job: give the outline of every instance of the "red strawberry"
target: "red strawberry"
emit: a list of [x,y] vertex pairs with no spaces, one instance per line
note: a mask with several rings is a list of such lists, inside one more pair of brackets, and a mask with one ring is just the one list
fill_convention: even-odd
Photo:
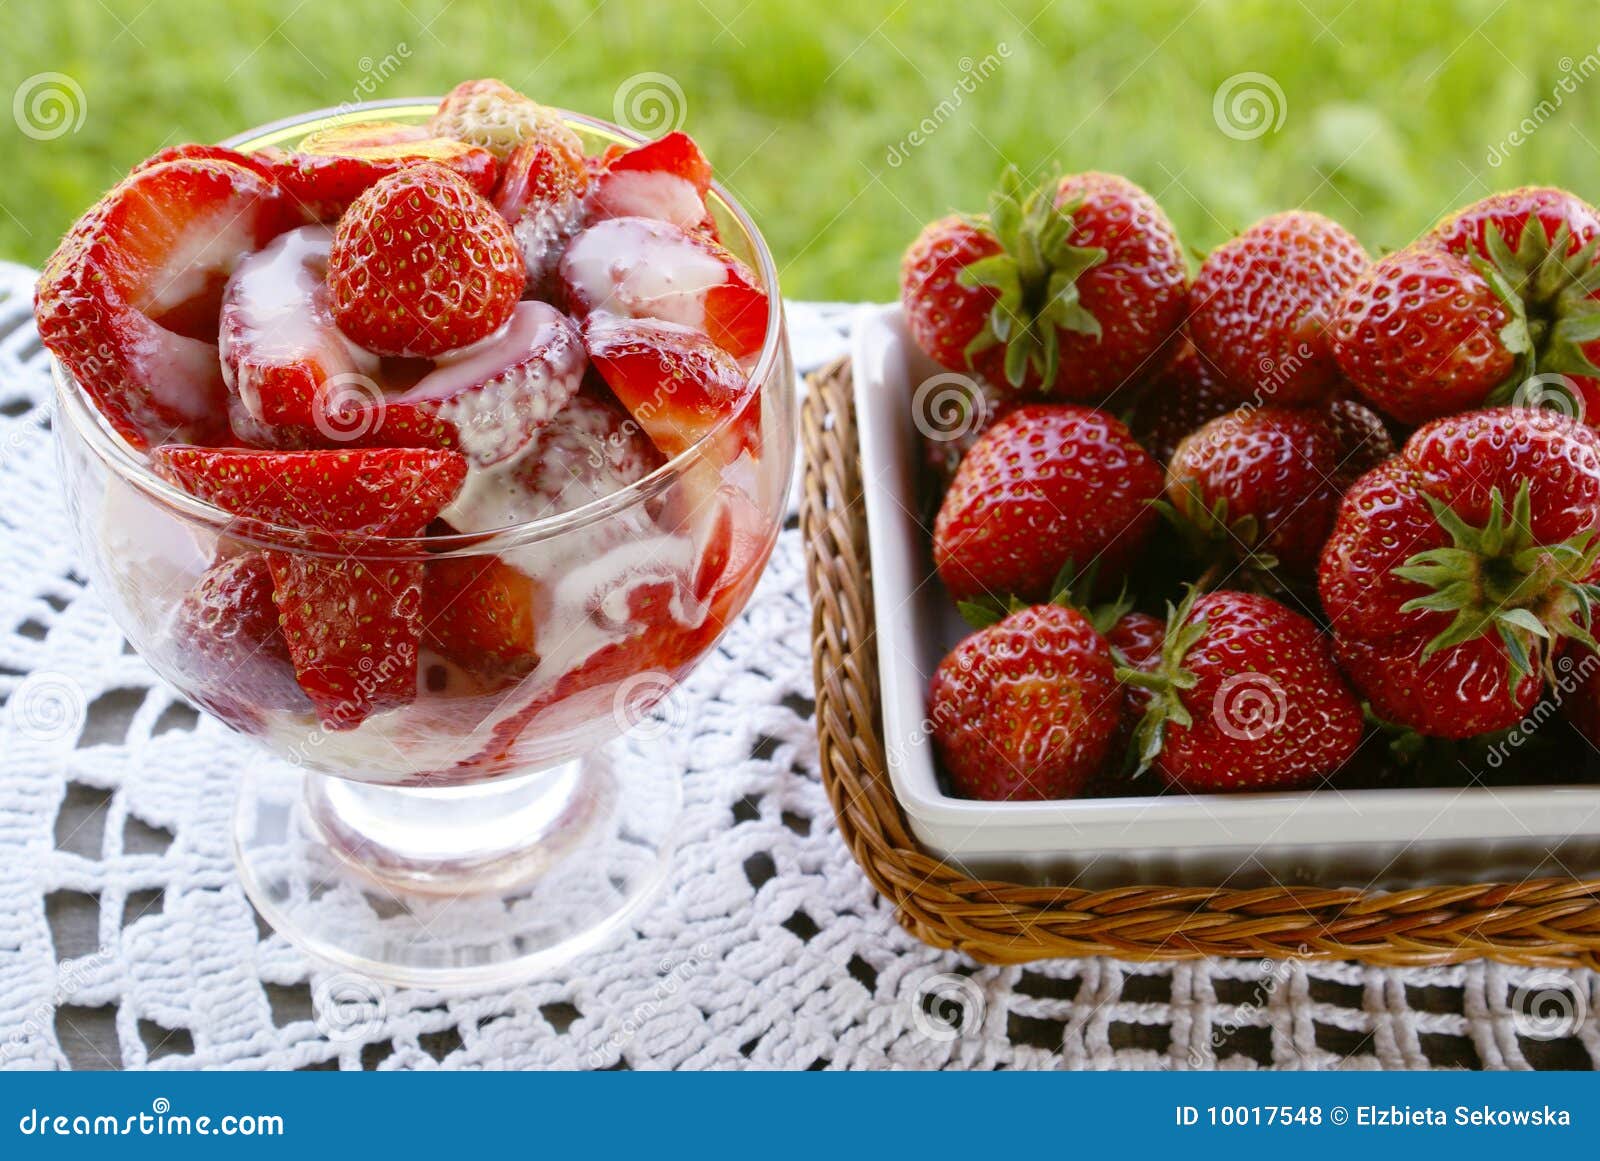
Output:
[[308,713],[312,704],[299,687],[273,599],[272,573],[264,554],[250,552],[217,561],[202,576],[180,604],[173,620],[172,637],[177,664],[193,683],[184,685],[187,694],[223,721],[246,733],[260,729],[262,712]]
[[665,461],[646,431],[617,405],[595,393],[586,392],[575,397],[538,436],[536,453],[519,462],[515,476],[544,516],[569,511],[645,478]]
[[244,255],[262,246],[290,223],[276,187],[253,169],[221,159],[182,159],[141,168],[107,194],[79,220],[47,262],[37,285],[35,315],[41,339],[89,394],[104,415],[126,439],[140,447],[176,438],[212,442],[226,434],[226,395],[216,345],[220,298],[226,279]]
[[1507,673],[1514,663],[1500,637],[1481,636],[1430,654],[1427,634],[1401,634],[1370,641],[1344,636],[1334,637],[1334,649],[1341,668],[1381,721],[1429,736],[1461,740],[1507,728],[1526,718],[1540,697],[1543,685],[1540,674],[1523,669],[1508,687]]
[[525,573],[496,556],[442,557],[427,563],[422,594],[422,622],[425,642],[435,651],[473,673],[492,676],[521,677],[538,666],[537,627],[541,615],[537,607],[542,598],[540,585]]
[[1382,257],[1361,274],[1340,300],[1331,336],[1332,350],[1341,372],[1369,403],[1401,422],[1412,424],[1481,405],[1516,372],[1519,359],[1532,351],[1525,318],[1513,313],[1487,280],[1466,261],[1447,252],[1419,245]]
[[538,289],[552,274],[563,250],[582,224],[584,196],[591,180],[582,150],[571,147],[562,137],[538,133],[523,140],[509,156],[495,198],[496,209],[506,218],[522,251],[530,284]]
[[1518,402],[1544,403],[1552,391],[1562,412],[1600,424],[1600,338],[1595,337],[1600,314],[1600,212],[1567,191],[1550,188],[1522,188],[1489,196],[1442,221],[1420,243],[1438,248],[1468,261],[1488,282],[1513,317],[1507,331],[1518,365],[1512,376],[1485,400],[1490,404],[1505,402],[1532,375],[1535,398]]
[[450,448],[461,451],[475,465],[485,468],[512,458],[557,415],[580,388],[586,363],[578,331],[563,314],[541,301],[516,302],[506,326],[478,343],[448,353],[409,388],[386,394],[357,395],[332,418],[334,430],[348,434],[349,442],[367,445]]
[[461,82],[444,97],[427,127],[429,133],[466,142],[489,150],[501,160],[507,159],[521,142],[535,136],[560,141],[565,148],[582,155],[582,144],[576,133],[565,125],[558,111],[534,101],[497,79],[486,78]]
[[584,323],[583,334],[589,358],[608,386],[665,455],[675,456],[695,445],[718,424],[736,415],[740,417],[724,454],[729,460],[758,435],[759,409],[753,383],[731,356],[696,329],[652,319],[628,319],[596,312]]
[[1554,690],[1563,714],[1592,747],[1600,748],[1600,654],[1588,649],[1574,648],[1565,651],[1557,660]]
[[1118,618],[1106,635],[1108,644],[1113,648],[1119,664],[1152,671],[1159,661],[1165,633],[1165,622],[1160,618],[1144,612],[1129,612]]
[[1331,324],[1337,302],[1367,264],[1367,256],[1354,236],[1326,217],[1305,211],[1291,211],[1269,216],[1213,251],[1204,261],[1189,292],[1188,332],[1198,350],[1214,364],[1235,401],[1257,404],[1297,405],[1320,401],[1332,395],[1337,373],[1325,332]]
[[453,451],[385,449],[288,452],[203,448],[170,444],[151,453],[151,468],[192,495],[241,517],[314,533],[306,538],[313,543],[358,544],[361,536],[414,537],[452,500],[466,477],[466,461]]
[[1096,566],[1102,580],[1114,581],[1141,548],[1157,514],[1150,504],[1162,490],[1162,471],[1117,419],[1094,408],[1062,404],[1020,406],[993,425],[963,459],[934,523],[934,558],[941,577],[955,601],[1015,596],[1027,602],[1049,599],[1060,571],[1070,562],[1082,571]]
[[[469,489],[443,513],[453,528],[462,532],[485,532],[550,517],[576,508],[644,478],[664,462],[660,452],[632,418],[616,404],[587,389],[570,400],[534,438],[534,446],[503,470],[494,487]],[[627,522],[616,522],[618,532]]]
[[659,139],[612,156],[597,176],[587,202],[588,220],[592,223],[607,219],[634,216],[668,222],[686,230],[696,230],[709,220],[705,200],[711,184],[712,169],[696,143],[686,134],[675,131]]
[[311,221],[335,222],[361,194],[380,179],[419,163],[431,162],[451,170],[483,196],[492,192],[499,174],[498,162],[489,151],[440,136],[432,136],[423,127],[392,122],[364,122],[326,128],[307,136],[292,153],[271,146],[258,152],[257,159],[271,170],[285,192]]
[[941,488],[948,488],[962,459],[987,429],[1019,404],[1014,396],[1004,394],[983,378],[944,374],[925,381],[913,395],[913,422],[921,436],[924,460]]
[[505,220],[464,181],[440,166],[424,162],[383,178],[362,194],[339,221],[329,262],[328,283],[334,318],[348,337],[379,354],[430,357],[481,340],[507,322],[526,282],[521,253]]
[[[234,413],[263,427],[262,432],[250,427],[244,434],[268,436],[274,442],[329,443],[338,434],[326,418],[340,388],[370,383],[370,396],[380,393],[371,377],[378,373],[378,359],[349,341],[334,324],[324,280],[333,231],[323,226],[305,226],[279,236],[267,247],[243,260],[227,285],[223,299],[219,345],[224,377],[235,401]],[[270,432],[279,426],[297,429],[292,433]]]
[[1134,666],[1121,669],[1118,676],[1135,688],[1144,715],[1135,734],[1142,768],[1153,765],[1170,785],[1192,792],[1290,789],[1333,773],[1356,752],[1363,734],[1363,711],[1337,669],[1327,641],[1312,621],[1267,597],[1231,591],[1191,594],[1168,616],[1159,661],[1149,668]]
[[[1570,192],[1552,187],[1525,187],[1496,193],[1445,217],[1423,239],[1461,257],[1475,255],[1492,260],[1501,243],[1514,254],[1522,249],[1524,231],[1531,219],[1548,241],[1564,231],[1568,238],[1568,253],[1576,253],[1600,236],[1600,212]],[[1491,235],[1498,235],[1498,242],[1492,240]]]
[[[1221,563],[1239,560],[1265,569],[1281,568],[1292,577],[1313,574],[1344,490],[1367,466],[1394,453],[1393,444],[1374,415],[1364,424],[1347,417],[1359,405],[1343,404],[1346,422],[1336,426],[1329,409],[1243,408],[1211,420],[1181,442],[1171,458],[1165,487],[1169,512],[1205,556]],[[1341,445],[1343,434],[1364,440],[1356,448]]]
[[152,468],[185,490],[239,516],[312,531],[305,542],[313,551],[267,551],[276,605],[298,681],[327,729],[355,729],[372,713],[406,704],[415,696],[421,625],[423,562],[392,549],[371,550],[368,536],[415,538],[455,495],[465,478],[466,462],[453,452],[397,449],[303,452],[257,452],[168,446],[151,454]]
[[928,225],[907,251],[901,270],[901,299],[912,336],[928,355],[951,370],[975,371],[1015,392],[1038,392],[1066,399],[1100,400],[1158,367],[1181,322],[1187,272],[1176,234],[1163,212],[1146,192],[1122,177],[1099,173],[1071,175],[1028,195],[1018,172],[1009,170],[985,218],[946,217]]
[[1588,643],[1600,552],[1600,437],[1580,424],[1547,412],[1505,407],[1436,420],[1415,432],[1398,457],[1359,480],[1347,494],[1321,560],[1319,581],[1322,603],[1339,638],[1339,653],[1356,684],[1383,718],[1424,735],[1460,738],[1497,730],[1516,721],[1538,695],[1536,674],[1563,638]]
[[559,262],[559,272],[568,308],[581,319],[598,310],[629,318],[653,318],[702,331],[737,360],[758,353],[764,344],[769,316],[769,301],[756,275],[737,258],[710,239],[666,223],[634,216],[603,221],[575,237]]
[[1123,703],[1108,645],[1080,612],[1054,604],[1022,609],[964,639],[938,666],[932,680],[928,715],[937,749],[958,793],[987,801],[1034,800],[1068,797],[1080,791],[1105,761],[1122,717]]
[[420,560],[352,556],[324,558],[277,551],[268,553],[276,603],[299,685],[313,702],[322,725],[331,730],[355,729],[372,714],[407,705],[416,697],[424,567]]
[[225,146],[193,143],[186,143],[167,147],[134,166],[130,171],[130,175],[166,162],[182,160],[213,160],[230,162],[253,170],[265,179],[275,180],[271,168],[256,156],[239,152]]
[[1176,356],[1145,385],[1129,419],[1129,426],[1140,442],[1160,464],[1168,463],[1181,440],[1210,420],[1233,409],[1235,405],[1222,385],[1216,369],[1186,340]]

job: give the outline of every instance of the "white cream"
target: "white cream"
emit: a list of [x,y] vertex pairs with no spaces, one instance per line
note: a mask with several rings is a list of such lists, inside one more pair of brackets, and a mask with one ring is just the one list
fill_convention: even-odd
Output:
[[554,419],[578,389],[587,363],[580,338],[566,317],[545,302],[527,301],[516,304],[511,317],[500,329],[476,343],[448,353],[410,389],[391,398],[395,404],[434,405],[429,410],[454,427],[460,449],[473,463],[475,470],[503,462],[524,446],[537,429]]
[[336,327],[322,292],[333,234],[329,227],[312,225],[289,231],[241,263],[225,289],[220,344],[224,376],[252,418],[263,419],[257,373],[261,367],[313,362],[327,378],[355,374],[375,377],[379,368],[379,358],[347,339]]
[[573,240],[561,262],[562,278],[579,293],[590,311],[606,311],[627,317],[650,317],[702,330],[705,325],[705,292],[728,281],[726,263],[678,229],[641,218],[614,218],[591,227]]

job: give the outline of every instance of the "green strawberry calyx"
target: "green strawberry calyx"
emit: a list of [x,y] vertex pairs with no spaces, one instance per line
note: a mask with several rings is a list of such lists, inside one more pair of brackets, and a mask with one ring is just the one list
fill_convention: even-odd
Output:
[[1535,670],[1534,653],[1542,653],[1545,668],[1552,659],[1551,643],[1570,638],[1593,649],[1598,647],[1591,633],[1594,606],[1600,599],[1600,586],[1588,580],[1600,556],[1600,530],[1587,530],[1562,543],[1547,545],[1536,542],[1531,531],[1531,482],[1523,480],[1514,497],[1508,515],[1501,490],[1491,491],[1489,513],[1482,527],[1473,527],[1437,497],[1426,497],[1437,521],[1453,542],[1448,546],[1417,553],[1392,570],[1393,574],[1431,590],[1402,604],[1400,612],[1423,610],[1454,614],[1450,623],[1425,645],[1423,659],[1493,632],[1503,641],[1508,663],[1508,696],[1513,696],[1520,681]]
[[[1048,603],[1076,610],[1086,618],[1098,634],[1105,635],[1134,605],[1124,586],[1112,600],[1097,600],[1096,595],[1099,567],[1097,562],[1081,572],[1072,560],[1067,560],[1053,579]],[[958,602],[958,611],[972,629],[983,629],[1031,606],[1013,594],[1003,598],[990,596]]]
[[1168,497],[1151,501],[1152,505],[1177,533],[1189,554],[1206,565],[1206,583],[1199,585],[1204,590],[1214,589],[1226,570],[1236,565],[1246,574],[1247,579],[1280,589],[1284,587],[1274,573],[1281,563],[1276,555],[1264,547],[1259,520],[1251,513],[1231,520],[1228,497],[1220,496],[1208,506],[1202,493],[1190,480],[1182,479],[1169,487]]
[[[1472,254],[1467,260],[1485,280],[1511,316],[1498,336],[1501,345],[1518,360],[1514,374],[1486,400],[1491,406],[1513,401],[1517,390],[1534,375],[1600,377],[1600,368],[1585,354],[1585,346],[1600,337],[1600,301],[1593,297],[1600,288],[1600,236],[1573,250],[1571,230],[1564,223],[1550,236],[1538,214],[1529,214],[1515,249],[1510,248],[1501,230],[1491,222],[1484,229],[1484,248],[1488,255]],[[1559,385],[1547,385],[1544,391],[1565,394]]]
[[1048,392],[1057,378],[1060,362],[1059,330],[1100,337],[1102,325],[1080,300],[1078,278],[1107,259],[1105,248],[1077,246],[1071,242],[1081,198],[1056,204],[1059,182],[1054,178],[1029,191],[1019,169],[1008,165],[991,199],[988,214],[972,220],[974,225],[992,235],[1001,251],[974,261],[962,269],[957,280],[968,288],[987,287],[998,292],[984,325],[964,351],[968,359],[1000,343],[1005,345],[1004,374],[1011,387],[1022,388],[1031,369],[1039,375],[1042,391]]
[[1197,684],[1198,676],[1183,666],[1188,651],[1206,635],[1208,625],[1204,617],[1193,617],[1194,605],[1202,590],[1191,586],[1183,600],[1175,607],[1169,603],[1160,659],[1153,671],[1122,664],[1115,670],[1118,682],[1150,692],[1149,703],[1135,731],[1128,758],[1136,776],[1145,772],[1161,753],[1169,725],[1189,728],[1194,720],[1182,696]]

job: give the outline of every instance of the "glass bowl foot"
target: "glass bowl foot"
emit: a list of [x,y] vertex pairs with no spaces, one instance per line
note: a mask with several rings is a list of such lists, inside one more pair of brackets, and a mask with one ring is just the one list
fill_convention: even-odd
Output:
[[666,872],[682,806],[680,781],[655,769],[624,770],[602,750],[585,758],[530,774],[467,786],[416,789],[337,779],[266,759],[246,772],[235,809],[234,838],[241,880],[252,903],[273,928],[314,957],[392,984],[438,988],[497,986],[529,978],[603,942],[652,899]]

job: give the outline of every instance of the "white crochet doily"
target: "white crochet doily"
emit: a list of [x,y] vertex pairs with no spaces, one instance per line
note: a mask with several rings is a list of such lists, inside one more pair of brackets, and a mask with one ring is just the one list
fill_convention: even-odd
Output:
[[[903,933],[839,840],[818,775],[808,648],[809,613],[798,534],[786,532],[752,607],[673,700],[678,737],[647,760],[682,763],[687,816],[668,891],[623,941],[514,991],[462,996],[380,988],[361,978],[317,968],[257,921],[231,870],[228,779],[249,754],[249,743],[187,707],[129,648],[79,574],[50,441],[45,365],[30,320],[32,271],[0,264],[0,720],[0,1065],[11,1067],[508,1068],[1259,1067],[1600,1066],[1600,989],[1594,974],[1517,970],[1484,963],[1422,971],[1229,960],[1156,966],[1090,958],[995,969],[927,948]],[[810,369],[844,350],[849,308],[792,304],[789,316],[797,363]]]

